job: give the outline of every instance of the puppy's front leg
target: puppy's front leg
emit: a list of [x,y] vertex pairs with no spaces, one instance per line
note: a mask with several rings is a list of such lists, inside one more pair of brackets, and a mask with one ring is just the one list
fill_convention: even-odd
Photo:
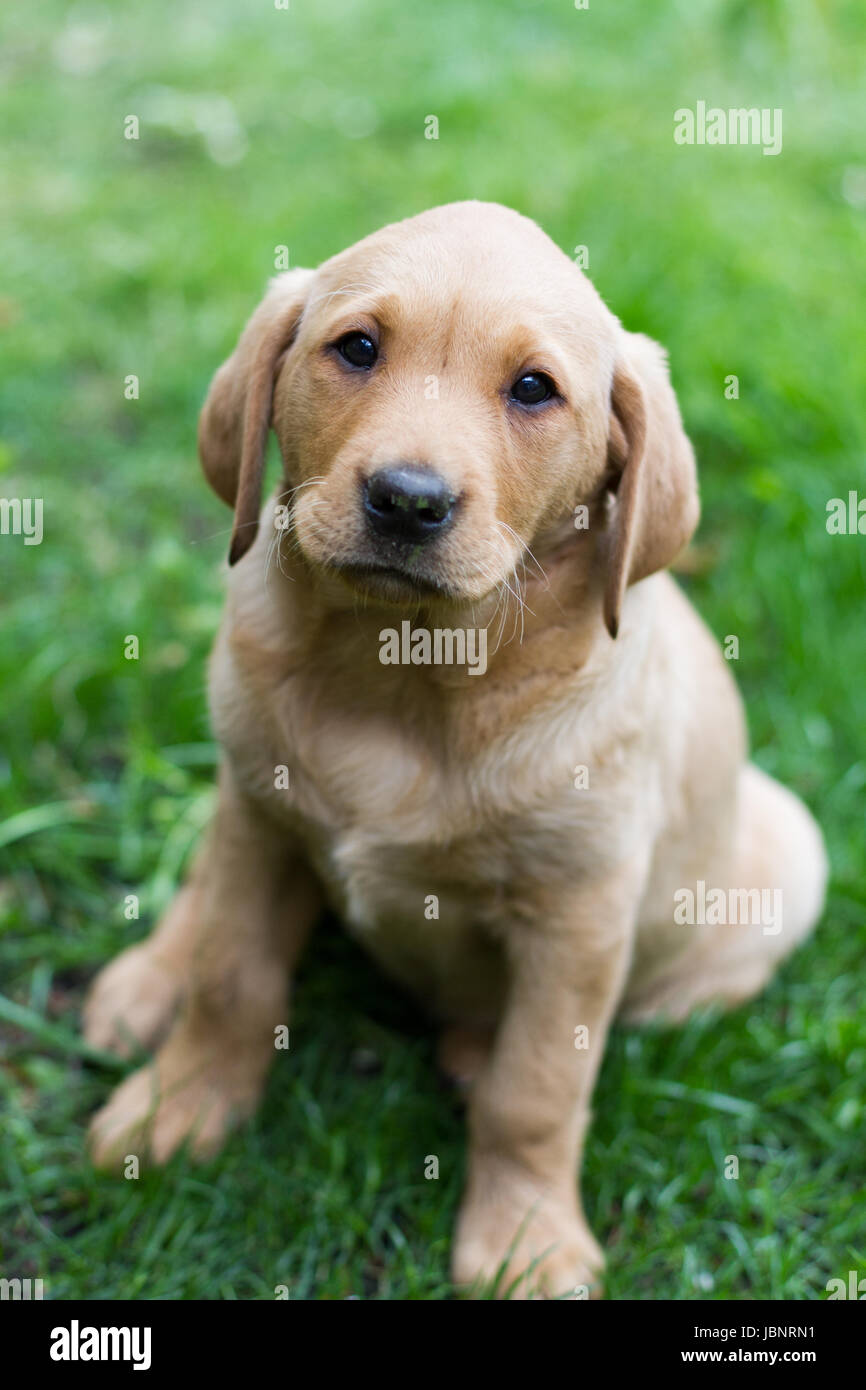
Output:
[[216,816],[195,871],[195,918],[187,918],[187,1000],[179,1018],[152,1064],[127,1077],[91,1123],[90,1144],[95,1163],[111,1167],[127,1154],[150,1155],[161,1163],[188,1138],[194,1153],[204,1156],[218,1148],[231,1124],[253,1112],[271,1059],[275,1056],[275,1029],[286,1022],[288,977],[320,905],[319,887],[294,844],[236,789],[228,769],[223,770]]
[[641,876],[632,865],[625,872],[585,887],[570,901],[537,901],[510,919],[505,938],[511,973],[509,996],[490,1058],[477,1079],[469,1104],[469,1177],[457,1226],[453,1264],[455,1283],[466,1285],[496,1284],[500,1297],[513,1284],[512,1297],[573,1296],[599,1295],[603,1257],[583,1215],[576,1185],[592,1090],[603,1054],[608,1028],[626,979]]

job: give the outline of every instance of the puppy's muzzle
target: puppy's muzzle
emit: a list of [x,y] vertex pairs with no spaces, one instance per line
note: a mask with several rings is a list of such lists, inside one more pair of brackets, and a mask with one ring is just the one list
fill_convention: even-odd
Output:
[[363,505],[369,527],[375,536],[391,541],[417,545],[442,534],[453,522],[457,500],[447,482],[431,469],[419,465],[401,464],[380,469],[365,481],[363,491]]

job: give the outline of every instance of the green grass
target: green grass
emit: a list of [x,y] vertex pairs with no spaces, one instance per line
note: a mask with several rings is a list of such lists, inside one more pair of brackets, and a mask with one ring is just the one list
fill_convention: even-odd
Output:
[[[117,1073],[82,1055],[76,1034],[82,990],[102,962],[147,931],[175,885],[209,808],[215,755],[204,712],[204,660],[218,619],[229,518],[199,479],[195,420],[207,383],[273,269],[274,246],[288,243],[292,264],[315,263],[386,221],[456,197],[496,198],[536,217],[565,249],[588,245],[591,277],[625,323],[664,342],[703,476],[702,568],[686,584],[716,633],[740,637],[739,676],[757,760],[805,796],[826,830],[835,874],[823,926],[760,1000],[726,1018],[707,1016],[678,1031],[613,1033],[598,1089],[583,1182],[589,1215],[608,1252],[612,1298],[822,1298],[827,1279],[866,1268],[863,1174],[866,1050],[863,838],[866,538],[827,536],[825,502],[866,484],[863,420],[866,185],[862,151],[863,25],[857,0],[595,4],[444,0],[433,6],[293,0],[289,13],[222,0],[72,7],[47,0],[2,14],[5,238],[0,306],[0,496],[44,497],[44,544],[1,536],[3,639],[0,649],[0,948],[3,1105],[0,1274],[43,1277],[50,1297],[270,1298],[283,1282],[294,1297],[447,1298],[449,1239],[464,1167],[463,1120],[432,1068],[433,1038],[411,1008],[332,926],[322,932],[301,971],[290,1050],[275,1066],[263,1110],[216,1161],[122,1182],[95,1176],[84,1157],[83,1128]],[[784,108],[784,153],[673,145],[673,110],[696,102]],[[207,95],[228,99],[215,154],[194,126]],[[141,116],[141,140],[121,138],[126,115]],[[126,894],[141,895],[141,920],[123,918]],[[141,661],[123,660],[127,633],[140,637]],[[123,398],[127,373],[140,376],[141,400]],[[440,1180],[424,1180],[425,1155],[439,1156]],[[722,1177],[727,1154],[740,1157],[739,1181]],[[439,116],[440,140],[423,139],[426,115]],[[724,399],[727,374],[740,376],[740,400]]]

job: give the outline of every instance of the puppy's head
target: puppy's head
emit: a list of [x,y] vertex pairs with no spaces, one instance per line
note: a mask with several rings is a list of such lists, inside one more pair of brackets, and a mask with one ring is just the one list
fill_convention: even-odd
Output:
[[217,493],[236,510],[230,560],[240,560],[256,536],[265,447],[271,424],[280,442],[292,525],[299,550],[314,571],[333,574],[366,595],[392,603],[475,601],[507,581],[524,555],[567,534],[579,503],[603,536],[597,551],[605,568],[604,621],[615,636],[625,587],[670,563],[696,526],[698,510],[694,465],[660,349],[643,336],[626,334],[581,272],[532,222],[496,204],[464,203],[439,208],[378,232],[312,271],[295,270],[277,278],[214,380],[201,417],[198,443],[206,475]]

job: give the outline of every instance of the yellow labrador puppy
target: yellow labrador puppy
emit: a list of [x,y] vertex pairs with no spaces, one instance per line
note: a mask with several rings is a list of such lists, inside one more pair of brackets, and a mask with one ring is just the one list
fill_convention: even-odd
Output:
[[[603,1257],[583,1215],[576,1184],[593,1088],[611,1019],[681,1018],[707,1000],[733,1005],[757,992],[821,913],[827,867],[819,829],[795,796],[747,762],[741,701],[715,642],[664,570],[691,536],[699,517],[694,461],[659,347],[624,330],[577,267],[530,221],[500,206],[469,202],[438,208],[378,232],[319,267],[277,276],[213,383],[200,420],[200,452],[208,482],[235,511],[226,614],[211,663],[211,713],[224,754],[215,819],[186,884],[148,941],[124,953],[97,978],[86,1007],[86,1037],[101,1049],[160,1044],[154,1063],[127,1078],[92,1122],[92,1151],[101,1165],[146,1148],[161,1161],[183,1143],[209,1154],[260,1097],[296,958],[325,900],[373,956],[442,1023],[442,1063],[468,1086],[469,1164],[452,1260],[458,1284],[518,1280],[517,1296],[597,1293]],[[260,516],[264,453],[270,426],[279,440],[284,476]]]

